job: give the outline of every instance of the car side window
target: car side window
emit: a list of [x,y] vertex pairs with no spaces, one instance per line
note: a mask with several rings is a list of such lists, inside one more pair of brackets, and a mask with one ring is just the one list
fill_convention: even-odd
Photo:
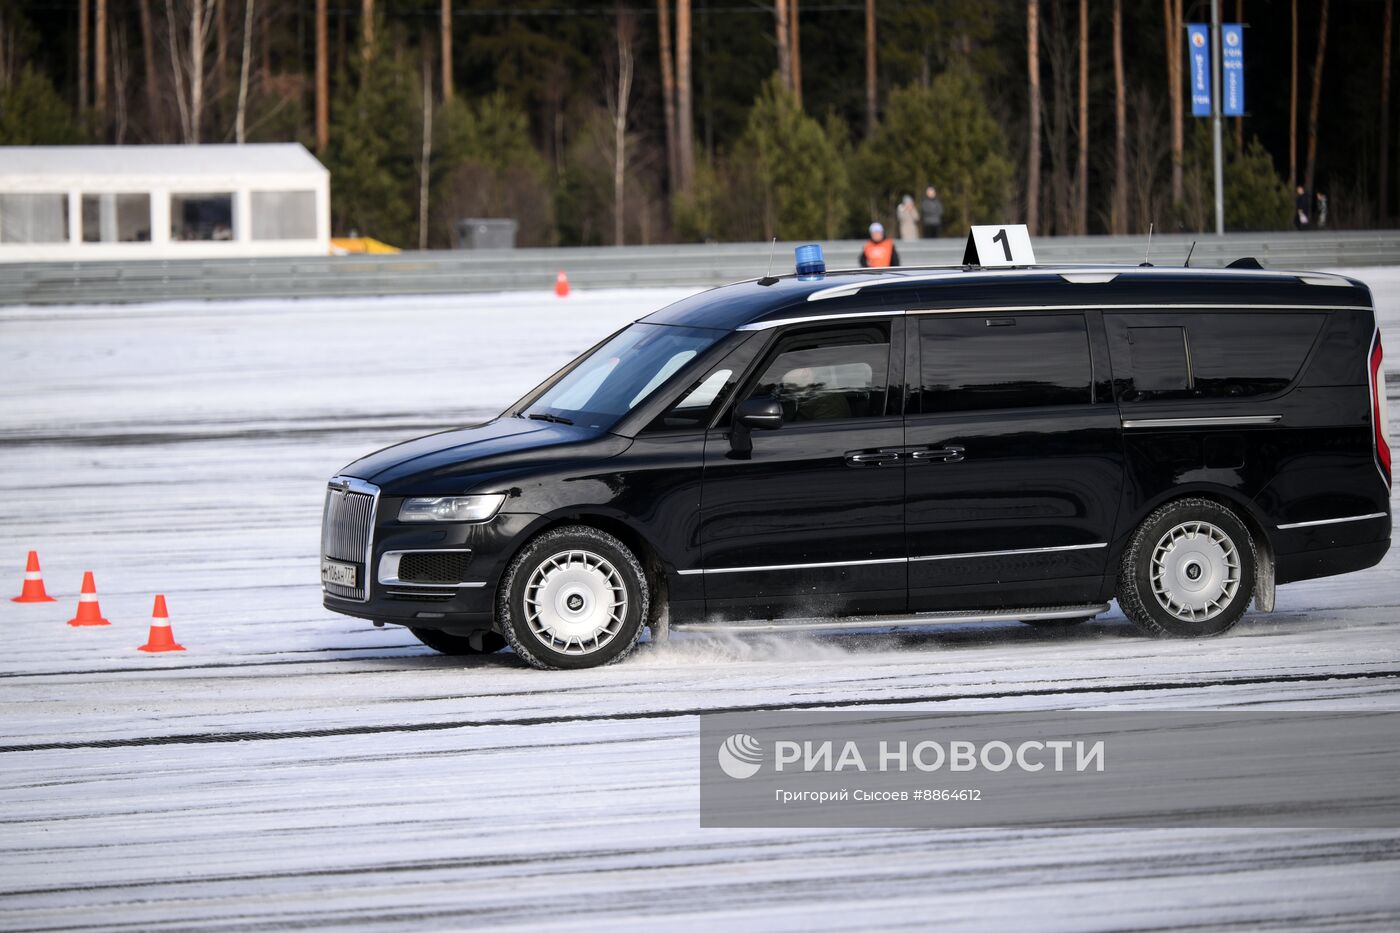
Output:
[[721,366],[705,375],[666,411],[648,426],[647,431],[656,431],[682,429],[704,429],[709,423],[715,411],[732,388],[737,375],[730,366]]
[[749,394],[749,398],[778,400],[782,406],[785,423],[815,422],[881,416],[886,413],[890,341],[888,325],[881,323],[784,335]]
[[1326,318],[1326,312],[1225,311],[1206,308],[1172,315],[1138,312],[1105,314],[1119,401],[1138,402],[1244,398],[1275,394],[1285,390],[1296,380]]
[[1084,404],[1092,402],[1092,364],[1084,315],[1038,313],[1013,315],[931,315],[920,320],[920,411],[930,413]]

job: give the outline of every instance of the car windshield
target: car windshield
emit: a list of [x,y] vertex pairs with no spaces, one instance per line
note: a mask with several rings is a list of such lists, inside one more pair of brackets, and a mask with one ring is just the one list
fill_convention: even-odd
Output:
[[587,356],[580,359],[570,371],[522,412],[524,417],[608,430],[624,415],[640,404],[668,379],[693,359],[708,349],[724,336],[724,331],[690,327],[637,323],[623,330]]

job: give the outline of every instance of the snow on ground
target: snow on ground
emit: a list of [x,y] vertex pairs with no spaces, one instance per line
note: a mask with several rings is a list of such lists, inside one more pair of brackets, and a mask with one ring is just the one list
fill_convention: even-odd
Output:
[[[472,659],[437,657],[399,628],[379,630],[320,608],[316,553],[323,481],[347,461],[380,445],[492,414],[604,334],[689,291],[653,290],[354,300],[0,309],[0,587],[18,589],[25,550],[39,549],[54,605],[0,604],[6,650],[0,670],[0,929],[352,926],[392,929],[429,927],[830,929],[937,925],[953,929],[1297,928],[1392,929],[1400,922],[1400,831],[699,830],[695,714],[734,707],[978,710],[1088,708],[1400,708],[1400,555],[1365,573],[1282,588],[1277,612],[1206,643],[1140,639],[1118,613],[1063,633],[1010,624],[856,636],[729,638],[683,635],[603,671],[539,673],[508,654]],[[166,593],[183,654],[141,655],[153,593]],[[93,569],[110,628],[68,629],[81,572]],[[1385,321],[1400,326],[1400,269],[1367,270]]]

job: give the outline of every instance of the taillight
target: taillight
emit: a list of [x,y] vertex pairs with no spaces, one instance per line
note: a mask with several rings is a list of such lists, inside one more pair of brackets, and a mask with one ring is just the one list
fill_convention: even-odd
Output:
[[1382,365],[1383,351],[1380,333],[1377,329],[1370,357],[1370,376],[1372,395],[1372,414],[1375,451],[1377,463],[1388,485],[1392,483],[1391,455],[1387,436],[1388,422],[1388,404],[1384,373]]

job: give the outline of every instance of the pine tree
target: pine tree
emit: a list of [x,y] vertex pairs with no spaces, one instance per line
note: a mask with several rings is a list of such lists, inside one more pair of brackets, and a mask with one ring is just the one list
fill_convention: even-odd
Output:
[[945,203],[944,230],[953,234],[965,233],[970,224],[996,222],[1005,217],[1014,167],[1006,157],[1007,147],[1004,135],[988,109],[978,85],[971,77],[954,70],[935,77],[927,89],[916,85],[897,89],[888,96],[884,117],[875,135],[862,146],[857,158],[857,190],[876,206],[876,217],[886,217],[903,194],[919,192],[932,183]]
[[833,141],[820,123],[803,113],[781,76],[775,74],[764,86],[752,109],[743,135],[736,146],[733,163],[751,168],[765,240],[774,236],[787,240],[838,236],[848,194],[847,170]]

